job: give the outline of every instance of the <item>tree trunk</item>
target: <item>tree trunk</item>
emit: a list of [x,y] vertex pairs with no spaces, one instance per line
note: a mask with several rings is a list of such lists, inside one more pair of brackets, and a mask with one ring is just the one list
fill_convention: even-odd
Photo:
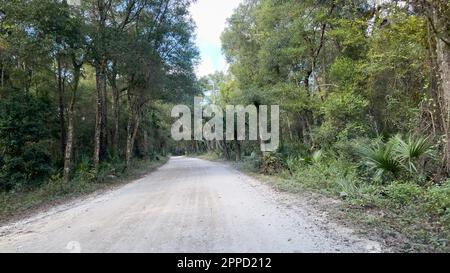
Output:
[[440,79],[440,84],[443,95],[444,98],[448,105],[450,105],[450,48],[445,42],[438,38],[437,47],[437,56],[439,69]]
[[195,146],[195,151],[196,153],[200,153],[201,149],[200,150],[199,142],[194,140]]
[[103,71],[103,83],[101,91],[102,100],[101,98],[102,106],[102,110],[101,117],[102,115],[101,134],[101,144],[100,155],[100,159],[103,160],[106,158],[108,146],[108,131],[107,120],[108,116],[107,99],[107,85],[106,66]]
[[127,138],[127,147],[126,162],[126,166],[128,167],[133,157],[133,150],[135,145],[137,133],[138,133],[140,125],[140,119],[139,115],[132,115],[135,116],[134,122],[134,126],[129,127],[132,131],[129,132]]
[[111,78],[112,96],[112,104],[113,120],[114,126],[112,136],[112,146],[114,153],[118,154],[119,148],[119,128],[120,108],[119,104],[120,98],[120,94],[117,86],[116,79],[116,74],[114,73]]
[[65,149],[64,160],[64,172],[63,174],[65,183],[68,183],[70,179],[71,163],[73,151],[74,140],[74,136],[75,124],[74,126],[75,118],[75,107],[76,95],[78,90],[81,73],[81,69],[82,65],[74,64],[74,80],[72,94],[69,107],[68,116],[68,124],[67,137]]
[[70,179],[71,163],[73,147],[74,133],[74,102],[75,98],[73,97],[72,97],[68,113],[68,121],[67,138],[65,150],[64,163],[64,181],[67,183]]
[[[106,153],[107,145],[107,89],[107,56],[106,58],[107,53],[105,49],[101,49],[95,57],[96,81],[97,97],[95,135],[95,140],[93,162],[94,168],[98,171],[99,166]],[[94,1],[93,9],[93,13],[97,20],[96,25],[98,37],[96,42],[104,45],[106,36],[106,28],[108,17],[108,13],[111,8],[111,1],[101,0],[103,1]]]
[[437,61],[439,69],[440,81],[440,90],[443,98],[445,102],[443,111],[445,123],[444,130],[446,138],[446,142],[444,150],[444,163],[447,174],[450,173],[450,49],[448,45],[438,38],[437,47]]
[[106,141],[104,131],[106,128],[105,124],[106,118],[104,117],[105,113],[105,102],[104,102],[106,91],[106,77],[105,73],[106,69],[105,67],[106,63],[100,62],[96,68],[96,89],[97,93],[96,108],[96,115],[95,138],[93,164],[95,169],[98,170],[102,156],[104,155],[104,142]]
[[291,143],[294,139],[292,131],[292,126],[290,121],[290,117],[287,117],[287,123],[289,135],[289,136]]
[[144,154],[146,157],[150,154],[150,150],[149,148],[150,146],[148,133],[149,132],[146,131],[142,132],[143,138],[143,150]]
[[57,60],[57,64],[58,76],[57,74],[58,80],[58,86],[59,108],[59,112],[60,134],[61,132],[60,139],[60,147],[61,155],[65,154],[66,137],[65,118],[64,92],[64,85],[62,71],[62,55],[58,53]]
[[132,100],[131,95],[128,95],[128,99],[129,111],[128,116],[127,135],[126,156],[126,167],[129,167],[130,162],[133,157],[133,150],[135,142],[136,137],[139,129],[140,123],[140,116],[138,112],[138,109],[134,109]]
[[235,149],[236,157],[236,161],[241,161],[241,145],[240,141],[236,139],[235,142]]
[[133,128],[134,112],[132,103],[132,99],[130,94],[128,90],[127,100],[128,106],[128,112],[127,133],[127,139],[125,155],[125,159],[126,167],[128,167],[132,156],[132,132]]
[[224,139],[223,144],[225,155],[227,160],[230,160],[230,154],[228,146],[227,141],[225,141]]
[[1,87],[3,90],[4,86],[4,75],[5,75],[4,71],[4,67],[2,64],[1,71]]
[[430,13],[428,14],[429,24],[430,25],[436,40],[436,59],[438,79],[438,88],[439,98],[438,102],[440,109],[442,124],[442,129],[446,140],[443,149],[443,170],[447,176],[450,172],[450,34],[450,26],[448,23],[448,15],[450,11],[450,3],[446,1],[438,1],[434,2],[431,2],[429,8]]

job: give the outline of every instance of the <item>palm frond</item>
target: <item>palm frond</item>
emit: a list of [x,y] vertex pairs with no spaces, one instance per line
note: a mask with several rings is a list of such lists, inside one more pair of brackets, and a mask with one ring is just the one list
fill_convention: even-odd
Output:
[[414,173],[418,173],[417,161],[426,156],[430,157],[434,157],[434,148],[432,144],[430,144],[428,137],[419,137],[409,136],[406,142],[398,135],[393,138],[393,144],[395,153],[397,158],[410,172]]
[[319,150],[314,152],[311,158],[313,163],[315,164],[320,163],[321,160],[322,162],[323,155],[323,151],[321,150]]
[[388,144],[379,144],[373,147],[363,148],[361,152],[363,156],[364,163],[370,170],[374,171],[377,178],[380,178],[387,173],[396,174],[400,171],[400,164],[398,160],[396,160],[395,154],[392,145]]

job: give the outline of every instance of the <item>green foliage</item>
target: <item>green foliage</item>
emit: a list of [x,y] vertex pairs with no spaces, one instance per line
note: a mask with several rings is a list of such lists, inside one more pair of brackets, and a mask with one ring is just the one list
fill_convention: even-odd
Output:
[[301,161],[305,163],[310,165],[319,164],[322,160],[324,156],[322,150],[316,150],[318,151],[314,151],[310,156],[308,156],[301,158]]
[[[249,0],[243,2],[230,19],[222,38],[224,52],[230,64],[231,79],[224,86],[227,101],[231,98],[239,104],[258,100],[281,105],[282,155],[287,172],[282,172],[284,179],[281,185],[289,190],[298,191],[305,187],[340,196],[353,204],[404,212],[402,221],[431,220],[424,214],[425,200],[434,200],[435,207],[441,207],[439,215],[450,218],[445,200],[449,197],[444,187],[427,187],[448,177],[448,165],[436,151],[448,154],[445,147],[447,140],[436,143],[448,130],[448,112],[440,94],[441,86],[438,68],[443,63],[438,57],[448,47],[438,48],[436,43],[446,27],[440,28],[439,35],[430,30],[430,25],[450,9],[445,0],[429,4],[428,13],[416,8],[417,2],[401,5],[394,1],[385,1],[376,10],[370,1],[339,2],[331,1],[305,1]],[[327,156],[317,153],[315,157],[310,151],[323,151]],[[448,19],[444,14],[442,22]],[[442,14],[435,14],[438,9]]]
[[417,185],[416,183],[410,182],[395,181],[391,184],[387,186],[386,191],[388,197],[392,199],[392,202],[397,203],[401,205],[407,205],[422,199],[424,192],[423,188]]
[[[443,150],[445,142],[433,146],[433,141],[448,131],[447,109],[441,109],[440,81],[438,36],[429,29],[438,14],[429,17],[413,3],[402,5],[390,0],[375,11],[370,1],[360,0],[348,2],[299,0],[246,0],[234,11],[222,36],[223,50],[230,65],[229,74],[219,72],[196,81],[194,68],[198,61],[198,53],[194,43],[194,25],[189,15],[190,0],[133,1],[133,7],[128,10],[126,1],[115,0],[101,9],[100,1],[86,0],[79,6],[68,5],[66,1],[44,0],[0,0],[1,9],[6,15],[0,23],[0,67],[2,72],[0,94],[0,191],[11,191],[0,196],[5,204],[15,204],[11,197],[22,191],[40,186],[25,202],[31,204],[44,195],[90,191],[96,183],[121,177],[126,169],[124,163],[125,145],[133,126],[139,125],[132,149],[132,157],[155,159],[172,151],[182,154],[208,150],[206,142],[175,144],[169,137],[172,120],[169,115],[172,104],[191,104],[193,96],[205,91],[210,102],[224,106],[228,104],[281,105],[281,154],[260,154],[258,142],[241,141],[244,165],[267,174],[289,174],[289,188],[308,187],[344,198],[354,204],[395,207],[403,209],[427,206],[431,214],[450,220],[448,184],[425,188],[444,176],[437,150]],[[68,114],[73,101],[75,112],[75,128],[71,183],[64,184],[58,170],[62,169],[64,138],[69,118],[58,112]],[[94,152],[98,98],[106,102],[102,113],[101,162],[99,168],[93,169],[91,156]],[[231,158],[237,153],[234,143],[225,141],[213,154]],[[78,70],[82,74],[78,90],[74,80]],[[63,82],[63,95],[58,93],[58,76]],[[107,92],[101,96],[97,87],[106,85]],[[109,134],[115,131],[115,121],[119,130],[111,142]],[[447,5],[440,1],[440,12],[447,12]],[[55,65],[61,62],[62,75],[58,75]],[[376,139],[378,135],[384,135],[387,141]],[[106,73],[107,83],[100,80]],[[427,202],[419,205],[419,197]],[[425,137],[424,130],[434,137]],[[434,11],[432,2],[427,10]],[[111,108],[118,111],[104,111]]]
[[434,153],[434,147],[428,142],[428,138],[424,137],[416,137],[410,136],[407,141],[404,141],[401,136],[397,135],[390,139],[386,144],[381,141],[376,141],[375,145],[365,147],[361,147],[361,153],[365,164],[369,169],[375,173],[375,178],[378,180],[385,180],[387,173],[397,177],[401,171],[405,171],[409,175],[414,175],[421,174],[424,170],[424,165],[419,165],[422,159],[432,158]]
[[52,144],[52,125],[56,125],[56,121],[51,118],[52,114],[52,105],[46,100],[21,93],[16,91],[17,93],[9,95],[4,98],[0,101],[0,149],[1,153],[0,168],[0,188],[3,190],[10,190],[16,187],[25,187],[38,185],[45,181],[51,175],[54,170],[53,158],[49,148]]
[[273,154],[264,154],[262,158],[261,165],[260,169],[263,174],[272,175],[278,173],[283,170],[284,165],[283,162],[282,158],[277,155]]
[[356,77],[358,72],[358,68],[356,62],[348,58],[344,57],[338,59],[331,65],[329,73],[332,81],[336,84],[336,87],[342,90],[345,90],[345,88],[355,88],[353,86],[356,82]]
[[395,152],[398,160],[404,164],[407,170],[411,173],[418,173],[419,171],[417,166],[417,162],[422,158],[426,156],[430,157],[434,157],[434,147],[430,143],[428,137],[416,137],[410,136],[406,142],[398,135],[393,138]]
[[440,216],[444,222],[450,225],[450,180],[445,183],[446,184],[433,186],[427,193],[426,197],[427,201],[427,205],[430,211]]
[[57,204],[62,200],[88,194],[98,190],[110,189],[112,186],[116,186],[132,178],[140,177],[143,175],[167,162],[168,158],[162,157],[160,161],[139,160],[133,161],[126,173],[123,173],[120,179],[116,179],[105,177],[105,183],[99,183],[95,181],[82,179],[78,180],[76,177],[70,183],[66,183],[60,174],[53,175],[44,183],[38,188],[32,191],[22,191],[0,192],[0,219],[7,219],[7,217],[16,216],[25,213],[31,209],[41,208],[44,205]]
[[288,170],[292,173],[294,173],[298,171],[302,166],[303,162],[303,158],[296,156],[290,155],[286,160],[286,166]]
[[308,187],[322,191],[326,193],[330,193],[340,195],[344,198],[356,195],[356,185],[358,184],[357,175],[357,170],[356,165],[333,158],[328,159],[313,165],[306,164],[300,165],[293,174],[294,179],[299,183]]
[[312,153],[312,154],[305,156],[298,156],[292,155],[288,156],[285,160],[285,165],[288,170],[292,173],[298,172],[300,169],[306,165],[317,165],[321,163],[324,159],[324,154],[322,150],[318,150],[313,152]]
[[322,126],[317,130],[316,137],[319,142],[323,145],[335,143],[338,140],[346,140],[354,138],[364,135],[368,129],[367,127],[366,114],[368,103],[364,98],[352,92],[337,92],[330,95],[322,106],[321,111],[324,120]]
[[[0,0],[2,14],[0,34],[0,191],[27,190],[42,186],[54,174],[64,172],[64,179],[74,178],[74,184],[93,183],[110,175],[120,175],[124,169],[126,140],[136,125],[136,133],[130,157],[155,158],[160,154],[167,154],[171,147],[170,130],[171,122],[170,109],[173,104],[184,103],[200,92],[194,70],[199,54],[194,42],[194,24],[189,14],[191,0],[169,1],[133,1],[115,0],[106,5],[100,1],[85,0],[79,5],[72,5],[66,1],[44,0]],[[96,146],[100,141],[99,159],[91,160]],[[66,144],[72,148],[66,151]]]
[[97,176],[96,172],[92,167],[92,165],[89,157],[85,156],[83,156],[77,167],[76,172],[76,174],[74,180],[82,183],[85,182],[93,182],[96,180],[96,176]]
[[401,166],[396,157],[394,149],[391,144],[379,143],[371,147],[364,147],[361,149],[361,153],[363,156],[364,163],[369,169],[369,170],[374,172],[376,180],[381,180],[388,175],[392,175],[396,176],[400,170]]

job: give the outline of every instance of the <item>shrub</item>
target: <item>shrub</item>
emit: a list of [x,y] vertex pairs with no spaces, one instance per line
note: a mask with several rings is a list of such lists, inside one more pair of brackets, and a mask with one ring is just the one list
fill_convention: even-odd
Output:
[[286,166],[290,172],[291,174],[297,172],[301,167],[303,163],[303,159],[297,156],[289,156],[286,160]]
[[368,147],[372,144],[372,140],[370,138],[360,137],[361,138],[357,138],[350,140],[341,140],[335,143],[333,147],[334,152],[340,157],[341,157],[345,160],[354,161],[352,162],[360,161],[361,157],[361,147]]
[[439,186],[434,186],[428,190],[427,195],[427,206],[432,213],[441,216],[444,221],[448,224],[450,224],[450,180],[443,185]]
[[369,169],[375,173],[375,179],[383,180],[388,174],[391,174],[397,178],[399,173],[408,174],[410,178],[412,175],[416,175],[415,178],[419,178],[424,176],[417,176],[417,174],[422,174],[423,168],[419,168],[421,160],[427,157],[432,158],[434,150],[433,146],[428,142],[428,138],[422,137],[416,137],[410,136],[405,142],[398,134],[397,136],[390,138],[388,142],[386,143],[379,141],[374,145],[366,147],[364,146],[360,149],[365,164]]
[[337,177],[335,181],[338,188],[340,192],[340,197],[344,199],[351,198],[355,198],[360,195],[359,194],[359,190],[355,179],[350,179],[347,177]]
[[309,149],[303,142],[299,142],[287,141],[281,146],[280,152],[283,156],[288,157],[293,156],[297,157],[298,156],[302,156],[306,155],[309,151]]
[[0,161],[0,190],[10,190],[39,185],[47,179],[51,175],[53,168],[52,156],[49,152],[51,146],[52,132],[52,124],[53,118],[52,105],[48,102],[42,99],[29,95],[23,94],[19,91],[8,95],[0,100],[0,150],[2,154],[2,158]]
[[75,180],[78,182],[93,182],[96,180],[96,176],[97,176],[96,172],[91,166],[90,160],[88,156],[83,156],[78,166],[76,175]]
[[422,188],[415,183],[409,182],[396,181],[386,187],[386,192],[388,197],[390,198],[393,203],[401,205],[405,205],[409,204],[422,197],[424,192]]
[[434,147],[429,143],[428,138],[424,137],[415,137],[411,136],[405,141],[398,135],[392,139],[394,147],[395,152],[398,160],[403,163],[406,169],[411,173],[419,173],[417,163],[421,158],[426,156],[433,157]]
[[393,147],[390,143],[386,144],[382,143],[379,143],[372,147],[364,147],[360,150],[363,156],[364,163],[369,169],[369,170],[374,172],[376,180],[383,180],[387,175],[391,174],[396,176],[400,169],[400,164],[395,155]]
[[384,191],[384,189],[382,186],[368,183],[360,183],[358,186],[358,195],[360,196],[356,196],[352,202],[360,205],[371,206],[379,206],[382,202],[382,195]]
[[330,193],[340,195],[343,197],[352,197],[356,195],[358,180],[356,165],[348,162],[333,158],[326,158],[322,162],[312,165],[301,165],[293,175],[295,180],[308,187]]
[[324,120],[321,126],[315,130],[314,135],[315,140],[323,146],[330,146],[338,140],[348,140],[366,134],[368,129],[367,126],[366,113],[368,105],[368,101],[357,93],[350,90],[346,90],[344,91],[334,92],[325,100],[320,110],[323,116]]
[[317,150],[319,151],[314,151],[312,155],[309,157],[305,157],[304,159],[305,163],[310,164],[317,164],[321,162],[324,157],[323,152],[322,150]]
[[272,175],[278,173],[283,170],[284,164],[283,165],[283,160],[278,155],[274,154],[265,154],[262,159],[261,166],[261,171],[263,174]]

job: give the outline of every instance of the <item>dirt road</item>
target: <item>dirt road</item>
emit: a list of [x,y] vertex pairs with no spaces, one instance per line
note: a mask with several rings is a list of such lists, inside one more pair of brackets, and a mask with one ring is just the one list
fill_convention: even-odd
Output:
[[236,171],[227,165],[183,157],[175,157],[170,160],[168,164],[144,178],[113,191],[60,206],[31,218],[0,228],[0,252],[153,252],[331,252],[375,252],[384,251],[380,244],[355,236],[352,231],[329,222],[326,216],[314,212],[312,208],[299,205],[291,195],[276,192],[260,182]]

